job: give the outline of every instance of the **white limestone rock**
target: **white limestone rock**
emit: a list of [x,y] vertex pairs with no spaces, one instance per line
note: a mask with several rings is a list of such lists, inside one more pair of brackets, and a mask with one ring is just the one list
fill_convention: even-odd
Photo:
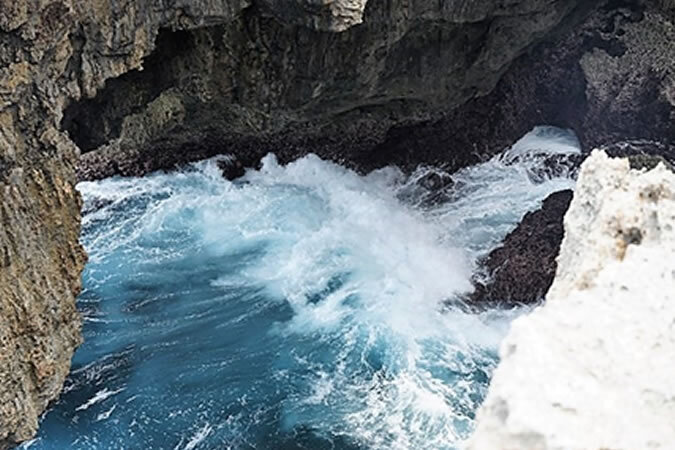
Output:
[[562,244],[556,277],[545,305],[515,321],[499,352],[502,360],[496,371],[486,400],[478,415],[476,431],[468,443],[468,448],[478,450],[501,449],[673,449],[675,445],[675,175],[662,165],[648,172],[631,170],[626,159],[609,159],[603,152],[595,151],[582,166],[575,195],[565,219],[566,234]]

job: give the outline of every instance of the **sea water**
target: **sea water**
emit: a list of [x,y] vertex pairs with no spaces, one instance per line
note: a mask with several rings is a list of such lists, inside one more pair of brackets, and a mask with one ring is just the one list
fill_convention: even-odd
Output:
[[550,193],[574,186],[566,172],[541,175],[542,162],[552,154],[579,153],[579,144],[569,131],[540,126],[509,150],[487,162],[456,172],[442,190],[429,192],[424,181],[436,176],[448,179],[439,168],[421,168],[409,177],[391,166],[364,176],[311,155],[282,167],[268,154],[260,168],[231,183],[222,177],[216,159],[199,162],[177,172],[152,174],[142,178],[114,178],[78,185],[84,199],[82,242],[91,257],[83,275],[84,289],[78,301],[84,320],[84,343],[77,352],[63,394],[42,419],[39,436],[23,448],[40,449],[444,449],[457,448],[468,437],[498,358],[498,346],[512,319],[524,310],[469,313],[456,302],[469,291],[477,262]]

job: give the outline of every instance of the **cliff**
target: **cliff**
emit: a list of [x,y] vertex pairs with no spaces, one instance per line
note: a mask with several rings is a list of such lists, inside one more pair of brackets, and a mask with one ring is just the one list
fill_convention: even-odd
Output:
[[209,20],[227,21],[245,6],[234,7],[226,2],[175,2],[173,7],[159,8],[146,2],[54,2],[1,0],[0,5],[0,396],[0,449],[32,437],[37,428],[39,415],[58,394],[69,371],[71,356],[80,342],[80,321],[74,299],[80,290],[80,276],[86,257],[79,243],[80,199],[74,188],[78,148],[60,129],[62,112],[67,102],[85,95],[94,95],[106,79],[140,66],[143,57],[150,51],[159,28],[173,23],[182,26],[198,26]]
[[228,22],[186,31],[173,26],[162,29],[152,54],[143,61],[143,68],[108,81],[93,97],[69,103],[61,125],[84,152],[79,174],[82,180],[118,174],[137,175],[225,152],[233,154],[242,166],[254,166],[272,149],[283,163],[311,152],[365,172],[392,163],[410,171],[421,163],[442,166],[451,171],[485,160],[507,147],[536,125],[548,124],[576,130],[586,150],[624,140],[656,141],[669,145],[675,141],[675,90],[674,13],[672,2],[656,0],[617,1],[611,0],[543,2],[532,0],[501,3],[467,2],[368,2],[359,17],[331,25],[316,17],[332,17],[332,12],[312,16],[312,20],[301,20],[315,7],[288,8],[284,14],[264,4],[252,3]]
[[41,411],[57,396],[79,340],[80,321],[75,307],[85,255],[78,243],[80,201],[74,186],[77,177],[93,178],[116,174],[138,174],[219,153],[234,153],[241,165],[254,165],[263,154],[275,150],[283,162],[311,151],[364,171],[390,163],[409,169],[420,163],[441,164],[451,170],[474,163],[504,148],[534,125],[544,123],[574,127],[587,142],[620,137],[673,140],[672,46],[662,45],[673,32],[670,1],[633,2],[564,0],[462,1],[352,0],[195,0],[153,1],[0,0],[0,349],[0,448],[32,437]]
[[348,27],[356,19],[327,26],[316,18],[304,20],[309,4],[292,8],[280,7],[295,1],[251,5],[226,24],[185,31],[166,29],[159,35],[154,53],[143,62],[143,69],[110,81],[94,98],[69,105],[62,125],[84,152],[80,175],[83,179],[98,178],[117,173],[137,174],[224,152],[233,153],[244,166],[254,166],[268,151],[274,151],[283,163],[309,152],[366,171],[392,162],[411,169],[421,162],[449,161],[457,158],[457,168],[477,159],[464,149],[435,148],[436,155],[389,150],[388,134],[393,127],[433,120],[472,98],[489,93],[513,60],[554,30],[563,29],[578,21],[594,2],[525,0],[493,3],[481,1],[438,2],[378,1],[352,3],[362,14],[360,25]]
[[495,372],[487,398],[478,416],[478,425],[468,447],[474,449],[600,449],[671,448],[675,434],[675,380],[672,375],[675,364],[675,294],[672,288],[675,282],[675,175],[662,163],[653,169],[631,169],[628,159],[611,159],[597,150],[582,166],[575,194],[564,220],[565,234],[561,248],[556,276],[545,305],[516,320],[501,347],[501,362]]
[[28,1],[0,0],[0,281],[0,448],[28,439],[36,432],[38,416],[58,394],[69,369],[71,355],[80,341],[80,319],[74,305],[86,256],[78,243],[80,200],[74,188],[79,151],[102,147],[109,152],[98,175],[126,171],[125,164],[142,172],[204,154],[225,151],[232,145],[255,147],[257,154],[273,149],[273,142],[285,143],[287,150],[306,142],[330,150],[335,160],[341,151],[354,155],[366,143],[386,133],[388,127],[419,114],[425,116],[491,90],[510,62],[544,35],[576,17],[579,0],[528,0],[491,4],[480,1],[434,2],[339,0],[320,3],[302,0],[181,0],[169,2],[125,1]]

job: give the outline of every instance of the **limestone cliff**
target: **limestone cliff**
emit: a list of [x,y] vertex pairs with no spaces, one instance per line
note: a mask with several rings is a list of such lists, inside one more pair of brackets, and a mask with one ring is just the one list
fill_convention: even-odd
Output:
[[[62,110],[68,99],[93,94],[106,78],[118,75],[140,65],[143,56],[151,50],[157,29],[164,24],[198,25],[214,18],[228,19],[244,6],[233,7],[226,2],[188,2],[200,12],[190,16],[191,7],[158,8],[144,2],[54,2],[1,0],[0,8],[0,449],[27,439],[35,433],[39,415],[58,394],[69,371],[71,357],[80,340],[80,320],[74,300],[80,289],[80,274],[86,258],[78,242],[80,201],[74,187],[78,148],[59,130]],[[78,30],[88,37],[85,42],[78,39]]]
[[595,152],[582,166],[574,198],[564,220],[565,231],[555,280],[544,305],[529,315],[517,319],[501,347],[501,362],[495,372],[487,398],[478,416],[478,426],[468,446],[473,449],[602,449],[671,448],[675,434],[675,332],[675,175],[662,163],[650,171],[631,169],[628,159],[611,159],[601,152]]
[[[573,24],[596,2],[526,0],[505,2],[374,0],[363,7],[363,2],[327,2],[331,15],[317,14],[306,20],[309,2],[286,1],[255,3],[229,23],[186,32],[165,30],[158,38],[156,51],[143,62],[144,71],[135,71],[112,81],[92,99],[69,105],[62,124],[83,150],[82,178],[96,178],[116,173],[137,174],[224,152],[234,153],[246,165],[254,165],[264,154],[273,150],[283,163],[309,152],[365,170],[391,163],[413,167],[425,159],[420,151],[412,157],[380,147],[392,126],[435,119],[471,98],[490,92],[511,62],[553,30]],[[438,150],[440,160],[445,162],[457,158],[459,167],[472,160],[470,149],[446,147]],[[325,24],[325,16],[343,20],[336,24]]]
[[576,130],[585,151],[617,142],[640,140],[652,147],[660,146],[663,151],[675,157],[675,75],[675,4],[670,0],[604,0],[596,4],[588,3],[594,9],[576,26],[553,33],[514,62],[491,93],[485,96],[474,98],[436,120],[419,125],[394,127],[379,148],[389,156],[402,161],[415,155],[437,162],[444,149],[473,149],[474,154],[492,154],[510,145],[534,126],[548,124]]
[[135,71],[108,82],[94,98],[68,104],[62,125],[85,153],[79,174],[83,179],[98,178],[116,173],[138,174],[225,152],[235,154],[242,165],[251,166],[273,149],[282,162],[312,152],[364,171],[392,163],[411,170],[420,163],[442,165],[451,171],[484,160],[505,148],[536,125],[549,124],[576,130],[586,150],[621,140],[650,140],[670,145],[675,142],[674,67],[673,45],[675,9],[670,1],[656,0],[528,1],[500,2],[456,1],[426,2],[371,1],[362,10],[359,2],[329,2],[321,13],[307,3],[286,7],[289,2],[253,3],[228,23],[185,32],[166,29],[160,34],[154,53],[143,61],[144,71]]

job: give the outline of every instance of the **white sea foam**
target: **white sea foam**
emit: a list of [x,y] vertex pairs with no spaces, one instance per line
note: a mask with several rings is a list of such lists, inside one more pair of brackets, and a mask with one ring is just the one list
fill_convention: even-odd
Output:
[[76,408],[76,411],[80,411],[85,410],[92,406],[105,400],[125,390],[124,389],[110,390],[104,388],[96,393],[93,397],[83,404]]
[[174,448],[177,450],[179,449],[188,450],[193,450],[197,448],[213,431],[213,427],[209,424],[205,424],[192,435],[186,444],[183,446],[180,444]]
[[[571,135],[556,129],[539,128],[503,155],[455,174],[443,192],[426,192],[419,181],[437,169],[422,168],[410,177],[391,167],[363,176],[311,155],[282,167],[271,154],[264,159],[261,171],[251,171],[234,184],[223,179],[214,161],[204,161],[179,174],[156,174],[140,179],[112,179],[78,185],[89,211],[82,224],[98,229],[85,242],[93,261],[103,261],[110,252],[126,252],[141,260],[177,261],[197,248],[213,256],[241,254],[245,249],[258,248],[261,257],[235,271],[229,270],[210,284],[226,291],[240,286],[258,286],[276,302],[288,302],[294,317],[269,331],[279,336],[300,336],[327,349],[321,359],[312,358],[299,349],[292,355],[295,367],[300,367],[305,390],[285,400],[281,408],[288,429],[301,424],[328,435],[346,436],[369,448],[445,448],[457,446],[470,432],[474,412],[482,397],[494,362],[496,349],[516,311],[472,315],[443,307],[444,302],[472,289],[470,281],[478,257],[493,247],[518,221],[525,212],[534,208],[550,193],[574,185],[568,177],[538,178],[531,175],[541,162],[539,155],[578,153],[578,144]],[[194,449],[218,428],[207,424],[182,447]],[[116,393],[104,390],[76,409],[84,409]],[[279,369],[276,382],[287,382],[289,369]],[[91,276],[105,278],[106,274],[92,272]],[[156,245],[158,241],[181,245]]]

